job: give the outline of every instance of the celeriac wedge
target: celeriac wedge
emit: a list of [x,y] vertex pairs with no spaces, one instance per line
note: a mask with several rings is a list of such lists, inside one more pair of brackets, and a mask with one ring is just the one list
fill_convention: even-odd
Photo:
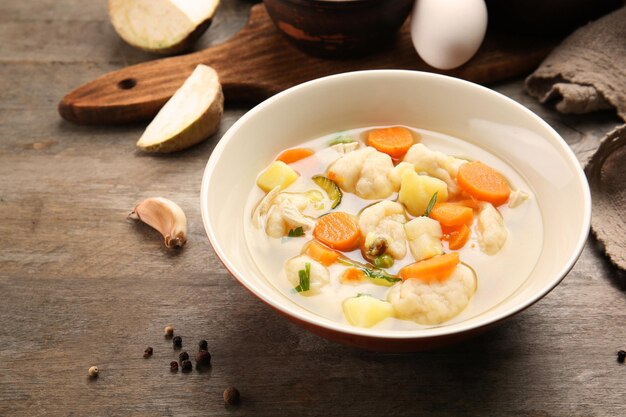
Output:
[[224,98],[217,73],[210,67],[203,65],[198,65],[191,75],[162,108],[149,125],[137,143],[140,149],[149,152],[171,152],[181,150],[196,144],[206,139],[218,129],[223,111]]

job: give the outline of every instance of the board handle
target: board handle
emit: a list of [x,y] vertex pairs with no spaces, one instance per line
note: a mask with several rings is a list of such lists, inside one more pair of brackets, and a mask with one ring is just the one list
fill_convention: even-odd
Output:
[[162,59],[130,66],[104,75],[79,87],[63,97],[58,106],[58,110],[61,116],[68,121],[80,124],[121,123],[143,120],[147,120],[154,116],[165,103],[184,82],[199,62],[197,54]]

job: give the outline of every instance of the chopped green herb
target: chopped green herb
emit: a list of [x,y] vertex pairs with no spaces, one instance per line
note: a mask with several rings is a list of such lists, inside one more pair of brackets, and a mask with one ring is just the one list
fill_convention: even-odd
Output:
[[437,200],[438,191],[437,193],[436,191],[431,198],[429,202],[423,215],[423,216],[428,217],[435,204]]
[[363,271],[365,275],[373,284],[386,286],[390,286],[398,282],[402,279],[389,274],[383,270],[374,268],[370,268],[360,263],[344,257],[340,257],[337,261],[343,264],[354,267]]
[[333,139],[329,142],[329,146],[332,146],[338,144],[342,144],[354,142],[355,140],[350,137],[346,135],[341,135]]
[[299,237],[304,236],[304,232],[303,227],[302,228],[301,226],[294,229],[290,229],[288,233],[288,237]]
[[378,269],[362,268],[363,271],[368,278],[373,278],[377,279],[380,278],[385,279],[400,280],[394,277],[393,277],[385,272],[385,271]]
[[305,262],[305,268],[304,270],[300,270],[298,271],[299,277],[299,285],[294,289],[298,292],[302,292],[309,291],[310,289],[310,269],[311,265],[308,261],[306,264]]
[[371,298],[371,295],[366,293],[358,293],[356,297],[356,298],[364,296],[370,296]]

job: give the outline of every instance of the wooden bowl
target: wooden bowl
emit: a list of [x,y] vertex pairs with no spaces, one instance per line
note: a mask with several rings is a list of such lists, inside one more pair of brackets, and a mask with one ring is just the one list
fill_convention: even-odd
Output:
[[409,0],[263,0],[267,10],[275,25],[293,44],[306,53],[326,58],[347,58],[364,55],[379,49],[392,40],[410,12],[414,1]]

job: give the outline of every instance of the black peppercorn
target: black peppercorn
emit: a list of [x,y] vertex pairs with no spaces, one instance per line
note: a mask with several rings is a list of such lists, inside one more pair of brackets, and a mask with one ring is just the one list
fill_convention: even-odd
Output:
[[192,369],[192,364],[190,360],[183,360],[181,363],[181,368],[183,372],[190,372]]
[[617,361],[620,363],[624,363],[626,359],[626,351],[622,350],[621,350],[617,352]]
[[201,340],[199,343],[199,350],[202,351],[208,351],[208,342],[205,340]]
[[196,353],[195,357],[196,361],[196,367],[199,368],[207,367],[210,365],[211,361],[211,357],[210,353],[206,350],[201,350]]
[[184,351],[179,354],[179,361],[181,364],[182,366],[182,362],[189,359],[189,356],[187,352],[185,351]]
[[224,402],[229,405],[234,405],[238,403],[239,403],[240,398],[240,394],[238,390],[237,389],[233,387],[229,387],[224,391],[223,396]]
[[170,369],[172,372],[176,372],[177,371],[179,366],[178,367],[178,362],[174,361],[170,362]]
[[176,348],[181,348],[182,346],[182,337],[178,336],[175,336],[173,339],[173,347]]
[[151,347],[147,347],[144,352],[143,358],[147,358],[151,356],[152,356],[153,352],[153,348]]

